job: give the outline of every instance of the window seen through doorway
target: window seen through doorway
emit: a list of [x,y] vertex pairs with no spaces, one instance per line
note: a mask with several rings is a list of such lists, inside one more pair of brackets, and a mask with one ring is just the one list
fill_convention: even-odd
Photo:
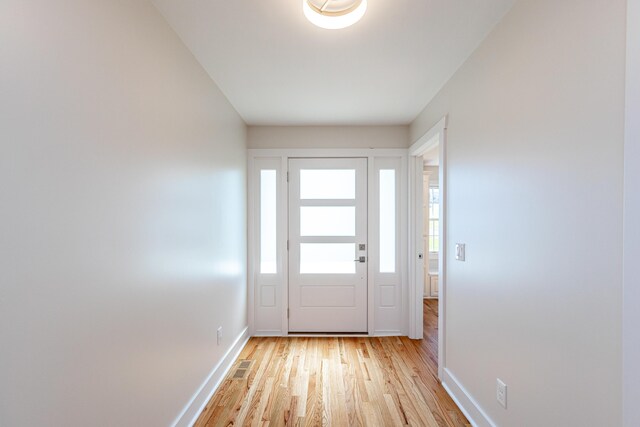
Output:
[[429,192],[429,252],[438,252],[440,239],[439,232],[440,195],[439,187],[430,187]]

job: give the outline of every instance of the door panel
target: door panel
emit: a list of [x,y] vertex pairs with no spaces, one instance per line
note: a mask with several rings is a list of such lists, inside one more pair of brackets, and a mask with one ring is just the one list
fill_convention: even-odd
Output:
[[367,184],[366,180],[367,159],[289,159],[289,332],[320,332],[325,333],[346,332],[367,333]]

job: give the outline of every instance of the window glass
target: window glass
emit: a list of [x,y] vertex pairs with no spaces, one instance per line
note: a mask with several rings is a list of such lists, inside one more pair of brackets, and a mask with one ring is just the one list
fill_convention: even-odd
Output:
[[324,170],[314,169],[308,170],[302,169],[300,172],[300,198],[304,200],[315,199],[355,199],[355,190],[356,186],[355,177],[355,170],[351,169],[338,169]]
[[304,206],[300,208],[300,220],[301,236],[355,236],[355,206]]
[[277,273],[277,260],[276,256],[277,252],[276,227],[276,170],[261,170],[260,177],[260,272],[263,274],[273,274]]
[[300,274],[356,274],[355,251],[355,243],[300,243]]
[[381,273],[395,273],[396,264],[396,183],[395,170],[391,169],[379,170],[379,222],[380,226],[379,233],[379,240],[380,254],[379,267]]
[[429,190],[429,252],[439,252],[439,226],[440,204],[440,195],[438,187],[430,187]]

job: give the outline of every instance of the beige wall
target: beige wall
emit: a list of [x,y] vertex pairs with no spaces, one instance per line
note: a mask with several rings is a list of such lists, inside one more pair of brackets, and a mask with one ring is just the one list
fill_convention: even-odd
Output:
[[[5,0],[0,3],[0,201],[0,426],[166,426],[172,423],[246,325],[245,124],[150,3],[140,1],[80,0]],[[223,325],[223,345],[216,346],[216,329]]]
[[624,427],[635,427],[640,425],[640,354],[640,288],[640,245],[640,176],[640,81],[638,77],[640,73],[640,0],[628,0],[627,74],[625,168],[625,193],[624,204],[625,208],[624,279],[624,327],[624,365],[623,369],[624,387]]
[[[625,0],[521,0],[515,6],[410,127],[413,142],[448,113],[448,232],[446,366],[497,426],[621,426],[622,209],[623,177],[625,39]],[[496,401],[496,377],[508,384],[508,410],[501,408]],[[466,262],[455,261],[452,255],[456,242],[466,243]]]
[[248,131],[248,148],[262,149],[267,148],[407,148],[409,144],[409,126],[249,126]]

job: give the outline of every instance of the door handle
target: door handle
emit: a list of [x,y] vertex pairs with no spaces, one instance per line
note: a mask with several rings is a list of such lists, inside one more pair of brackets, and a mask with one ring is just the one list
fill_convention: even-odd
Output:
[[365,263],[366,261],[366,257],[364,256],[360,256],[359,258],[354,260],[354,262]]

